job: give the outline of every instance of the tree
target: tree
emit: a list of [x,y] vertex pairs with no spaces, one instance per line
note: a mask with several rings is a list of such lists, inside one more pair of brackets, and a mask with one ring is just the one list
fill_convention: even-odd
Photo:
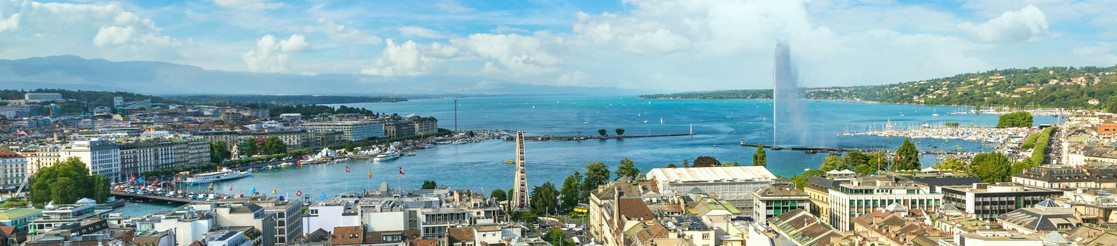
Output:
[[944,126],[954,128],[956,128],[960,126],[960,123],[956,122],[946,122],[945,121]]
[[825,172],[833,170],[837,170],[841,166],[841,162],[838,155],[831,154],[831,155],[826,156],[823,160],[823,161],[819,167],[819,170],[821,170]]
[[0,203],[0,208],[20,208],[25,207],[27,206],[27,202],[25,199],[17,198],[10,198],[6,200],[1,204]]
[[765,152],[762,144],[759,144],[756,151],[753,156],[753,166],[762,166],[766,167],[766,154]]
[[1019,173],[1023,173],[1024,170],[1027,170],[1032,168],[1038,166],[1035,161],[1031,158],[1023,158],[1018,161],[1012,164],[1010,170],[1010,175]]
[[287,154],[287,148],[286,144],[282,142],[282,140],[275,136],[266,137],[260,150],[261,153],[266,155],[281,154]]
[[551,245],[556,246],[571,246],[576,245],[572,239],[566,237],[564,233],[561,229],[557,228],[552,228],[543,235],[543,239],[547,240]]
[[508,199],[507,197],[507,193],[503,190],[499,189],[496,189],[491,192],[490,197],[491,198],[497,201],[504,201]]
[[602,128],[598,130],[599,135],[603,137],[607,135],[607,130]]
[[231,157],[230,151],[225,147],[225,143],[221,141],[218,141],[210,143],[210,153],[211,163],[221,163],[222,161]]
[[556,189],[553,184],[548,181],[541,186],[533,187],[530,197],[530,203],[531,211],[537,214],[550,214],[555,212],[559,205],[558,200],[559,193]]
[[984,182],[991,183],[1006,181],[1010,174],[1011,163],[1007,157],[998,152],[976,154],[972,160],[969,168],[969,174],[973,175],[979,178]]
[[623,136],[625,132],[625,129],[621,128],[617,128],[616,130],[615,128],[615,133],[616,133],[618,137]]
[[581,189],[582,175],[576,171],[564,180],[560,193],[562,196],[560,207],[560,211],[570,211],[578,205],[582,200]]
[[1033,118],[1030,113],[1025,111],[1020,111],[1022,112],[1017,112],[1005,114],[1000,116],[998,121],[997,128],[1015,127],[1031,127],[1033,124]]
[[103,202],[107,197],[109,186],[107,180],[99,183],[96,179],[108,179],[90,173],[85,164],[79,158],[69,158],[48,167],[41,168],[31,180],[30,202],[40,207],[51,201],[60,204],[75,203],[79,198],[88,197]]
[[620,165],[618,166],[616,171],[617,179],[624,177],[628,177],[632,180],[636,180],[641,174],[640,170],[636,168],[633,161],[628,158],[625,158],[620,161]]
[[933,165],[932,167],[937,170],[944,171],[950,171],[962,173],[966,173],[967,171],[968,164],[962,160],[955,158],[947,158],[941,162]]
[[666,168],[677,168],[677,166],[673,163],[669,163],[669,164],[664,167]]
[[720,161],[712,157],[708,156],[700,156],[696,158],[694,162],[693,167],[716,167],[720,166]]
[[689,162],[690,161],[685,159],[684,158],[683,163],[684,168],[688,168],[690,167]]
[[437,184],[436,181],[431,180],[427,180],[423,182],[421,189],[433,189],[437,188]]
[[600,185],[606,184],[610,178],[610,173],[604,163],[600,162],[595,162],[587,165],[585,176],[582,183],[583,188],[582,189],[581,200],[587,199],[589,195],[594,190]]
[[914,144],[909,139],[905,138],[904,142],[897,150],[896,155],[897,153],[896,160],[891,167],[891,170],[895,171],[902,170],[917,170],[921,168],[920,161],[918,157],[919,153]]
[[790,179],[798,188],[802,189],[809,181],[811,177],[817,177],[824,176],[826,171],[818,169],[810,169],[800,174],[794,176]]

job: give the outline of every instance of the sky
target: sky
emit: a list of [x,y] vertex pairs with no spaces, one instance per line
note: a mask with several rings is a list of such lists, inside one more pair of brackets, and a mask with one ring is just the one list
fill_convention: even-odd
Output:
[[0,59],[69,55],[117,61],[155,61],[190,65],[216,70],[304,75],[347,74],[386,78],[398,84],[428,78],[447,78],[445,83],[454,83],[454,78],[479,79],[546,85],[611,87],[666,91],[772,88],[773,52],[779,39],[790,44],[802,87],[868,85],[920,80],[994,69],[1052,66],[1114,66],[1117,60],[1117,0],[944,0],[940,1],[842,0],[516,0],[295,1],[245,0],[179,1],[160,0],[51,2],[47,1],[0,0]]

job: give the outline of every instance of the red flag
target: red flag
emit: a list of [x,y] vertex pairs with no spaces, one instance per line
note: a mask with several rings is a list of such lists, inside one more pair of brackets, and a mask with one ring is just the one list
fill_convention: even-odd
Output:
[[350,168],[351,167],[347,166],[345,167],[345,171],[347,174],[350,173]]
[[403,172],[402,167],[399,167],[399,173],[400,175],[404,175],[404,170]]
[[296,197],[301,197],[302,195],[302,194],[301,190],[297,190],[296,195]]

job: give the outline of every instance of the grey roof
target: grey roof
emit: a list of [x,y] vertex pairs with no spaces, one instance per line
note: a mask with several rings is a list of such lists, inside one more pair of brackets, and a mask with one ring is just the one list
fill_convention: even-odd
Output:
[[1059,233],[1057,232],[1052,232],[1043,236],[1043,240],[1046,244],[1050,243],[1051,244],[1063,245],[1068,244],[1071,242]]
[[1055,202],[1050,199],[1046,199],[1042,201],[1036,204],[1035,203],[1035,207],[1057,208],[1062,207],[1062,206]]
[[911,180],[911,181],[929,186],[931,189],[935,189],[936,187],[945,186],[966,185],[966,186],[982,182],[979,178],[971,176],[943,176],[941,177],[902,177],[902,178]]
[[1059,224],[1068,225],[1072,228],[1081,225],[1081,221],[1077,218],[1069,211],[1064,211],[1060,209],[1052,209],[1041,207],[1035,208],[1026,208],[1018,209],[1008,213],[1003,214],[997,217],[997,220],[1003,223],[1011,223],[1030,230],[1039,231],[1060,231]]

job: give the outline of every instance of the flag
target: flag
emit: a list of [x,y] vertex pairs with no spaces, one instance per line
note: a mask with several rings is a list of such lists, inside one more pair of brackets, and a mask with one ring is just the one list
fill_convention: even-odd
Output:
[[252,187],[251,189],[251,193],[257,193],[257,191],[256,187]]
[[404,170],[403,172],[402,167],[399,167],[399,173],[400,175],[404,175]]
[[211,182],[208,188],[211,190],[215,189],[214,188],[214,184],[212,183]]
[[229,191],[232,192],[233,191],[233,187],[231,184],[229,187]]
[[345,171],[347,174],[350,173],[350,168],[351,167],[347,166],[345,167]]
[[327,197],[326,193],[322,192],[324,193],[321,193],[320,197],[321,199],[325,200]]
[[275,189],[273,189],[272,192],[272,194],[277,194],[277,190]]
[[137,183],[141,183],[140,184],[144,183],[143,178],[141,177],[137,179]]
[[296,195],[296,197],[301,197],[302,195],[302,194],[301,190],[297,190]]
[[371,169],[368,169],[368,177],[371,179],[373,176],[373,172],[372,174]]

